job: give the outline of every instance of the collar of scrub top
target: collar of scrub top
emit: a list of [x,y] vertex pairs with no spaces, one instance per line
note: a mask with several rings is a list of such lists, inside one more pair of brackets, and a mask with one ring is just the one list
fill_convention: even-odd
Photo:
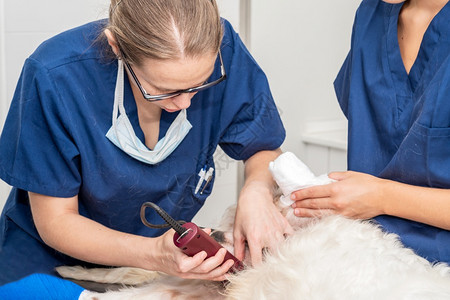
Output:
[[221,77],[217,79],[192,88],[184,89],[165,94],[153,95],[148,94],[139,81],[130,64],[126,60],[122,50],[121,51],[119,46],[119,49],[122,54],[122,59],[133,78],[136,84],[141,92],[143,96],[146,100],[151,102],[158,101],[170,98],[175,97],[183,93],[191,93],[198,92],[205,89],[209,88],[225,80],[227,76],[226,74],[220,49],[219,49],[218,53],[220,64],[221,73]]

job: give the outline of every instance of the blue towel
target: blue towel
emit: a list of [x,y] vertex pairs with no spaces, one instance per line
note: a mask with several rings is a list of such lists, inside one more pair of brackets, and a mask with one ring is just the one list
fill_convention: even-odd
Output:
[[78,299],[84,289],[80,286],[70,281],[61,279],[50,275],[36,273],[28,276],[17,281],[0,286],[0,299],[5,300],[32,300],[30,299],[39,300],[71,300]]

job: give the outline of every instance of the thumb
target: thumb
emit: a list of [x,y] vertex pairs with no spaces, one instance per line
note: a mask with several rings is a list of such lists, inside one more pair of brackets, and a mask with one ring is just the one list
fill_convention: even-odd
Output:
[[348,172],[332,172],[328,174],[328,177],[335,180],[339,181],[344,179],[347,178],[348,174]]

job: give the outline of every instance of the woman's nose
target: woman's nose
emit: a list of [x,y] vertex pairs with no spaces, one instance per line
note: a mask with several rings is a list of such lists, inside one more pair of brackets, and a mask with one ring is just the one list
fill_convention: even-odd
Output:
[[173,103],[180,109],[187,109],[191,104],[191,100],[194,95],[194,93],[183,93],[177,96],[178,97],[173,98]]

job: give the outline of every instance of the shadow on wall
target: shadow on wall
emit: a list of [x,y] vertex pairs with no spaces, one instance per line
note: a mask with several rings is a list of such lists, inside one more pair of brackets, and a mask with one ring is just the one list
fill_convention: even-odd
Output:
[[0,211],[2,210],[5,204],[9,194],[11,187],[4,182],[0,180]]

